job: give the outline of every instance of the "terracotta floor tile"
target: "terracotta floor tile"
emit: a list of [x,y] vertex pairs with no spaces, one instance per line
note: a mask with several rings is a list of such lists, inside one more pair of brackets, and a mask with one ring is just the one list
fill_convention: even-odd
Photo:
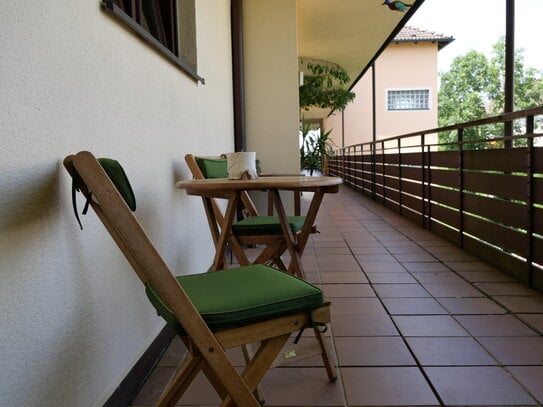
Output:
[[477,258],[470,254],[459,249],[460,250],[455,250],[448,252],[437,253],[433,253],[435,257],[444,262],[465,262],[463,263],[472,262],[479,262]]
[[514,279],[502,272],[496,271],[459,271],[458,274],[462,276],[466,280],[470,282],[509,282],[514,281]]
[[505,370],[499,367],[430,367],[424,369],[435,387],[438,393],[446,405],[460,405],[464,406],[491,405],[524,405],[524,406],[537,404]]
[[352,254],[357,255],[385,255],[389,254],[388,250],[383,246],[379,243],[374,247],[358,246],[353,246],[350,241],[350,240],[347,239],[348,242],[351,250]]
[[395,254],[394,256],[399,262],[406,263],[410,263],[431,262],[435,262],[436,258],[430,254],[426,253],[406,253],[404,254]]
[[422,285],[432,296],[437,297],[484,297],[483,293],[478,290],[466,282],[461,282],[459,283],[422,283]]
[[438,315],[449,314],[434,298],[383,298],[382,300],[386,308],[391,315]]
[[490,353],[504,365],[543,365],[543,336],[531,337],[481,337],[477,339]]
[[318,249],[318,255],[351,255],[351,250],[347,247],[322,247]]
[[[445,265],[451,269],[455,271],[487,271],[494,270],[493,267],[480,261],[444,261]],[[465,256],[470,256],[466,254]]]
[[406,263],[405,266],[406,269],[411,272],[431,272],[450,271],[450,269],[442,263],[438,262],[422,262],[424,263],[417,262],[412,263]]
[[517,314],[518,317],[530,326],[541,334],[543,335],[543,314]]
[[462,315],[454,317],[471,335],[479,337],[480,336],[535,336],[539,334],[533,330],[524,323],[512,315]]
[[350,255],[317,255],[317,264],[320,272],[343,271],[360,271],[360,267],[353,257]]
[[398,260],[394,259],[396,258],[390,254],[356,254],[355,257],[358,262],[362,265],[366,264],[367,263],[375,263],[379,262],[386,263],[398,263]]
[[418,368],[412,367],[362,367],[360,368],[346,368],[342,369],[347,402],[350,407],[359,406],[431,406],[440,404]]
[[378,273],[372,272],[370,273],[366,273],[367,278],[374,284],[385,283],[413,284],[417,282],[411,274],[405,272],[395,273]]
[[339,271],[335,271],[331,272],[320,272],[320,279],[323,284],[332,283],[350,283],[357,284],[368,283],[368,280],[364,274],[360,271],[353,271],[351,272],[347,271],[343,272]]
[[415,366],[416,364],[405,343],[400,337],[336,337],[335,342],[339,364],[343,367],[350,366]]
[[151,406],[155,405],[163,391],[165,389],[171,378],[175,374],[176,368],[172,367],[157,366],[153,371],[152,375],[148,378],[136,397],[133,402],[134,405],[145,406]]
[[515,282],[480,282],[473,285],[481,290],[481,291],[490,296],[498,296],[502,295],[513,296],[541,296],[541,294],[521,283]]
[[387,316],[386,311],[381,302],[378,298],[371,298],[367,297],[365,298],[333,298],[331,306],[331,312],[333,317],[338,314],[376,314],[384,316]]
[[345,405],[341,382],[329,383],[323,369],[320,368],[284,367],[269,370],[262,381],[262,388],[267,407],[280,406],[328,406],[339,407]]
[[163,354],[161,358],[157,364],[157,366],[170,367],[177,367],[181,362],[187,350],[187,349],[179,337],[175,337],[170,344],[167,349]]
[[[389,252],[395,255],[405,254],[414,255],[428,255],[429,253],[425,250],[420,247],[417,243],[413,242],[406,242],[401,245],[388,245],[387,248]],[[434,259],[433,261],[435,261],[435,257]]]
[[425,297],[430,297],[430,294],[419,284],[374,284],[373,286],[376,292],[380,298],[397,298],[416,297],[420,298]]
[[458,315],[473,314],[503,314],[508,311],[488,298],[438,298],[437,300],[452,314]]
[[335,337],[342,336],[395,336],[399,334],[389,317],[376,314],[336,314],[333,316],[332,329],[333,334]]
[[465,282],[459,275],[454,272],[450,271],[445,271],[441,272],[419,272],[413,273],[414,277],[421,283],[463,283]]
[[495,296],[494,299],[496,301],[504,307],[509,310],[515,313],[543,313],[543,296]]
[[361,254],[381,254],[384,247],[382,243],[377,240],[373,238],[370,239],[366,238],[350,237],[346,236],[345,240],[353,253],[357,248],[368,249],[376,249],[376,251],[370,251],[368,253],[364,250]]
[[343,248],[347,247],[347,246],[346,242],[342,239],[341,240],[337,239],[339,240],[313,240],[313,245],[318,253],[318,248]]
[[412,337],[406,339],[415,356],[422,366],[462,366],[491,365],[497,365],[497,361],[488,354],[485,349],[478,344],[472,337],[444,337],[424,338]]
[[508,367],[508,369],[527,389],[542,405],[543,403],[543,366],[519,366],[517,367]]
[[359,264],[365,272],[406,272],[406,270],[402,264],[397,262],[396,263],[392,262],[365,262]]
[[375,293],[372,287],[368,284],[322,284],[322,288],[325,298],[330,299],[337,297],[376,297]]
[[468,334],[454,319],[449,316],[441,315],[436,316],[393,316],[393,319],[402,335],[407,337],[411,336],[420,337],[459,336],[468,336]]

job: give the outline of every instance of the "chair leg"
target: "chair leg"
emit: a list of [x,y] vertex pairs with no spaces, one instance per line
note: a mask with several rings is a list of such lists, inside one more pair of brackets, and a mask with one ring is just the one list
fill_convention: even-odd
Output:
[[323,336],[321,332],[316,328],[314,328],[315,335],[318,341],[321,348],[322,352],[321,354],[326,371],[328,378],[331,383],[336,381],[337,378],[335,370],[331,363],[326,344]]
[[[252,349],[250,344],[244,344],[246,345],[242,345],[242,351],[246,365],[247,367],[254,356],[254,354],[253,349]],[[263,405],[265,400],[264,399],[263,393],[262,389],[260,385],[257,385],[257,386],[253,393],[259,402]]]
[[280,270],[286,271],[287,269],[280,256],[286,250],[286,246],[282,241],[282,239],[277,239],[273,244],[268,244],[265,248],[254,261],[253,264],[264,264],[269,262],[273,262]]
[[174,407],[176,403],[181,397],[201,369],[203,362],[203,358],[200,356],[196,356],[189,355],[183,364],[178,370],[161,396],[155,407]]
[[[264,341],[262,343],[255,355],[249,363],[241,376],[244,380],[251,391],[254,391],[273,362],[289,338],[291,334],[285,334],[280,336],[274,337]],[[235,405],[234,401],[228,395],[223,401],[220,407],[234,407]]]

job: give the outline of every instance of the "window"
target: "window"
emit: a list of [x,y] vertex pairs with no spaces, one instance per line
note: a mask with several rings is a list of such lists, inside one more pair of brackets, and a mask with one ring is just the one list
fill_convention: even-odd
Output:
[[197,75],[196,70],[195,9],[194,0],[102,0],[105,9],[111,13],[169,60],[197,81],[205,83],[204,79]]
[[387,110],[390,111],[423,110],[430,110],[430,89],[413,89],[411,90],[387,90]]
[[113,0],[115,4],[156,39],[178,57],[177,34],[177,6],[175,0]]

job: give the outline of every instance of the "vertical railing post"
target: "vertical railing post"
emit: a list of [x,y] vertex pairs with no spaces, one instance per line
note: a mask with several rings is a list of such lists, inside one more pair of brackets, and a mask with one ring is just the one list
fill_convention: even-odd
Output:
[[428,201],[427,212],[427,229],[431,231],[432,229],[432,172],[432,154],[430,146],[427,146],[427,169],[428,167],[427,174],[428,191],[427,195]]
[[423,132],[420,136],[421,160],[421,203],[421,209],[422,217],[421,221],[422,227],[426,226],[427,199],[427,194],[426,187],[427,189],[426,178],[427,174],[426,171],[426,167],[425,163],[426,159],[425,154],[425,135]]
[[458,177],[459,197],[459,218],[460,242],[460,247],[464,249],[464,137],[463,139],[464,128],[459,128],[457,137],[458,149],[458,169],[459,173]]
[[533,135],[534,131],[534,116],[531,115],[526,117],[527,157],[526,155],[527,162],[526,168],[527,172],[527,195],[526,199],[527,209],[527,240],[528,246],[527,259],[528,285],[532,288],[534,283],[533,278],[533,272],[534,240],[533,236],[534,224],[534,177],[535,167],[534,158],[535,160]]
[[357,145],[355,145],[354,148],[354,160],[353,164],[354,172],[354,190],[358,192],[358,172],[357,153]]
[[399,209],[399,214],[401,215],[403,211],[403,201],[402,176],[403,176],[402,171],[402,163],[401,142],[402,138],[398,138],[397,142],[398,158],[398,185],[399,197],[398,201]]
[[375,200],[376,196],[376,146],[376,142],[372,142],[371,145],[371,175],[372,195],[372,199]]
[[385,171],[386,173],[385,167],[386,169],[385,162],[385,142],[381,140],[381,165],[382,189],[383,193],[382,194],[383,198],[383,203],[386,207],[386,186]]

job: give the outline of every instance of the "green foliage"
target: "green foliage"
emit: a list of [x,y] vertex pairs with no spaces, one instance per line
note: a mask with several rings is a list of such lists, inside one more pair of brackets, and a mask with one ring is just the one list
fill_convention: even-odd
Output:
[[309,171],[312,176],[314,171],[323,171],[325,159],[333,156],[333,143],[330,139],[331,130],[325,131],[327,132],[322,131],[317,134],[311,132],[312,128],[310,124],[303,123],[301,128],[302,136],[302,147],[300,148],[301,168]]
[[304,76],[304,83],[299,90],[299,102],[300,108],[307,110],[311,107],[328,108],[333,111],[338,110],[342,110],[354,99],[355,94],[344,87],[351,80],[345,70],[339,66],[334,64],[325,64],[307,63],[306,67],[312,74]]
[[[476,120],[503,113],[504,107],[505,49],[505,40],[503,36],[493,47],[493,52],[490,60],[483,54],[475,51],[471,51],[454,59],[449,71],[441,74],[441,85],[439,93],[439,127]],[[537,71],[532,68],[524,68],[523,49],[515,51],[515,103],[514,110],[525,109],[543,104],[543,81],[537,77]],[[464,129],[464,140],[479,140],[503,136],[503,125],[477,127]],[[439,139],[441,143],[454,143],[457,138],[456,132],[440,133]],[[501,143],[492,144],[474,141],[467,147],[475,149],[479,148],[500,147]],[[453,149],[457,147],[444,145],[442,149]]]

